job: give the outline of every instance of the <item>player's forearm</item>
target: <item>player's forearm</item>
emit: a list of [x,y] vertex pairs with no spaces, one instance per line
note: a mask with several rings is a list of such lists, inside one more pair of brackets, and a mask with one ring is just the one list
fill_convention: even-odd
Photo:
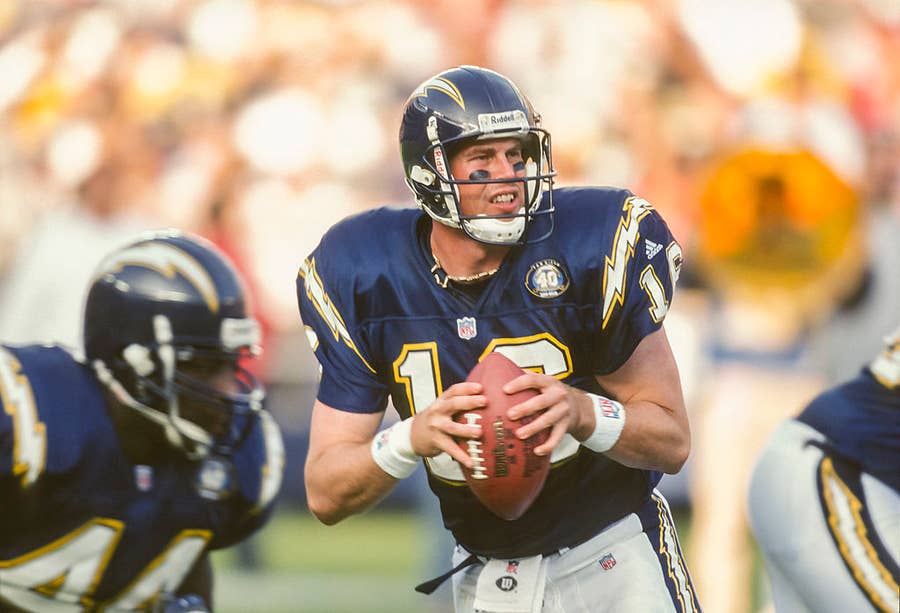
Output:
[[[580,442],[595,450],[603,453],[620,463],[630,467],[672,473],[678,472],[686,460],[690,449],[690,435],[687,421],[679,418],[678,413],[646,399],[633,399],[626,403],[611,402],[606,398],[570,388],[576,404],[575,417],[569,431]],[[609,426],[597,422],[603,419],[604,403],[609,411],[615,411],[614,407],[619,405],[621,414],[615,412],[615,417],[623,419],[624,423],[615,441],[609,440],[610,448],[606,446],[599,450],[587,440],[601,428]],[[591,397],[600,402],[597,407]]]
[[620,463],[630,467],[676,474],[686,461],[690,451],[690,433],[687,423],[680,420],[669,410],[657,404],[646,401],[636,401],[625,405],[627,418],[619,439],[606,455]]
[[[611,458],[627,466],[673,474],[679,471],[687,459],[690,449],[690,431],[677,366],[664,330],[661,328],[643,338],[627,361],[613,373],[597,377],[597,381],[610,397],[621,403],[624,420],[617,431],[618,437],[610,448],[601,450]],[[601,403],[599,413],[592,411],[591,418],[598,416],[601,424],[609,421],[603,411],[604,407]],[[595,419],[589,419],[591,427],[595,427]],[[612,415],[618,415],[613,408]]]
[[373,461],[369,443],[365,444],[346,444],[329,448],[326,452],[308,458],[305,469],[305,476],[308,507],[313,514],[326,525],[332,525],[348,517],[365,511],[384,498],[399,481],[386,473]]

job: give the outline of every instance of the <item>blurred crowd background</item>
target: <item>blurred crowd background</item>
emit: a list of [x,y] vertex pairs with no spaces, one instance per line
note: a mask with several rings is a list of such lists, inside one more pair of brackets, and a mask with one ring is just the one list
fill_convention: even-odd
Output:
[[[683,476],[665,481],[670,498],[693,515],[689,556],[707,611],[748,612],[751,545],[745,529],[743,493],[753,456],[772,427],[827,384],[854,373],[900,318],[900,3],[895,0],[157,0],[0,0],[0,338],[9,343],[55,339],[79,348],[81,307],[91,270],[103,254],[144,228],[175,226],[207,236],[231,255],[248,280],[266,333],[265,358],[257,369],[272,389],[269,404],[289,438],[285,503],[303,509],[302,468],[307,420],[318,374],[295,311],[294,278],[299,264],[328,226],[346,215],[379,205],[409,206],[397,145],[400,112],[408,95],[426,76],[464,62],[493,68],[511,77],[531,99],[551,133],[559,184],[625,185],[660,209],[685,251],[685,272],[667,326],[679,357],[695,435],[693,458]],[[422,499],[410,491],[408,501],[415,509]]]

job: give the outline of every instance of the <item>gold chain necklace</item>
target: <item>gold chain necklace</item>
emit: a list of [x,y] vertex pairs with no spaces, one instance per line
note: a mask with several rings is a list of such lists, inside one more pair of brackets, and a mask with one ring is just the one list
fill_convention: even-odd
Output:
[[434,264],[430,271],[433,274],[436,281],[441,287],[446,288],[449,281],[462,284],[471,284],[496,274],[499,271],[500,265],[490,270],[476,273],[464,276],[453,276],[446,272],[442,267],[436,254],[432,250],[432,256],[434,260]]

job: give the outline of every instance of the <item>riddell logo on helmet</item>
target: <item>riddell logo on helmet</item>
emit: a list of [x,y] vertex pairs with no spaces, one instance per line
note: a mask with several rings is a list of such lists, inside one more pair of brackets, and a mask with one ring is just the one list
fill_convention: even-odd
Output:
[[435,167],[441,177],[447,177],[447,172],[446,167],[442,150],[440,148],[436,148],[434,151]]
[[498,113],[479,114],[478,117],[479,126],[482,132],[491,132],[510,129],[527,130],[529,126],[524,113],[520,110],[515,110]]

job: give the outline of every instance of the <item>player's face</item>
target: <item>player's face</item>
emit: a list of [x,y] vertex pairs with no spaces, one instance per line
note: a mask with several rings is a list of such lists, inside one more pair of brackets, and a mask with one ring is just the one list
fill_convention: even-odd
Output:
[[[525,168],[521,143],[517,138],[503,138],[489,141],[477,141],[456,152],[451,160],[450,167],[453,177],[459,180],[469,180],[506,179],[525,176]],[[514,182],[510,183],[491,183],[463,184],[458,186],[460,199],[461,214],[467,216],[482,215],[503,215],[517,213],[524,205],[524,183]]]
[[[181,371],[186,375],[224,394],[232,394],[239,391],[239,384],[235,374],[236,363],[231,360],[194,360],[181,366]],[[194,401],[189,397],[183,397],[181,411],[185,417],[201,426],[215,437],[221,437],[226,435],[230,426],[231,418],[230,413],[222,408]]]

